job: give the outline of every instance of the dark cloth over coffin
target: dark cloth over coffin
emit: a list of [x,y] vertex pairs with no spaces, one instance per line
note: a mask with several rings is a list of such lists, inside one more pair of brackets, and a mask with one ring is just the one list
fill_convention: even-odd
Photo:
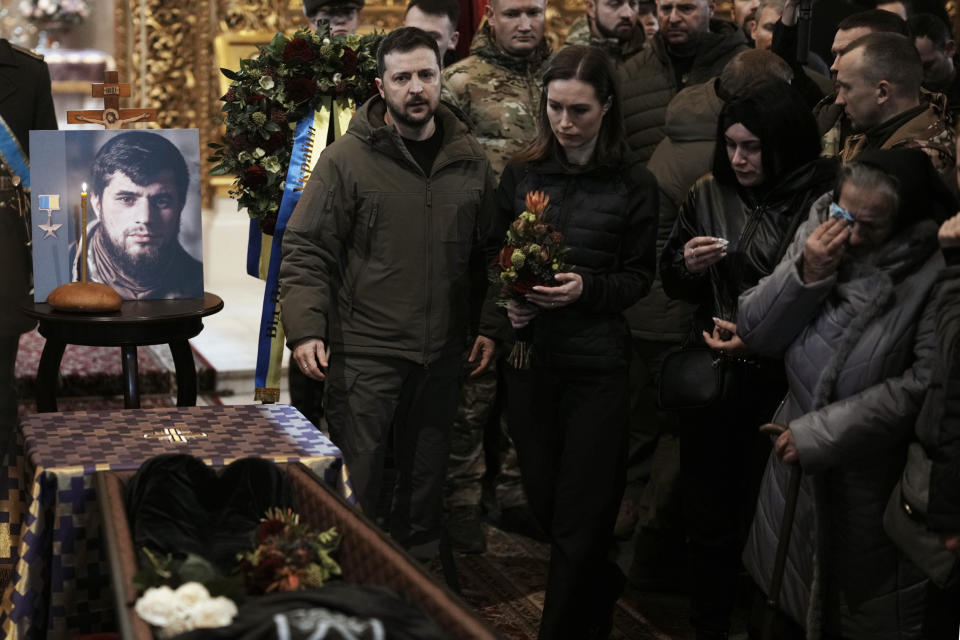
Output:
[[445,640],[450,637],[432,620],[426,616],[414,605],[404,601],[387,589],[346,583],[332,582],[317,590],[285,593],[275,593],[250,599],[245,602],[238,616],[230,626],[217,629],[200,629],[177,636],[177,640],[270,640],[281,637],[297,640],[338,640],[352,638],[363,640]]
[[204,557],[225,574],[234,572],[237,554],[252,549],[257,526],[269,507],[292,507],[291,489],[285,474],[271,461],[254,457],[237,460],[224,468],[219,473],[195,457],[183,454],[169,454],[155,457],[145,462],[127,485],[125,500],[135,548],[139,551],[145,547],[153,552],[181,556],[191,553]]

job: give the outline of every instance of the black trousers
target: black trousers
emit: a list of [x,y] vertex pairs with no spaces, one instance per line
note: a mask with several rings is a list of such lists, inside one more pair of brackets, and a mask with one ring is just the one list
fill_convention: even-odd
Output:
[[685,412],[681,417],[680,446],[681,487],[685,527],[688,537],[689,586],[692,625],[700,635],[726,634],[737,599],[737,586],[742,550],[755,511],[760,482],[771,444],[769,437],[758,432],[759,426],[770,421],[784,395],[786,386],[781,368],[762,368],[744,365],[734,369],[738,381],[737,392],[709,409]]
[[543,617],[539,634],[540,639],[594,638],[609,620],[611,610],[624,585],[624,576],[610,557],[613,541],[613,529],[624,488],[628,433],[629,396],[627,372],[598,372],[539,367],[530,371],[507,371],[508,396],[507,405],[509,428],[517,450],[522,480],[530,507],[552,543]]

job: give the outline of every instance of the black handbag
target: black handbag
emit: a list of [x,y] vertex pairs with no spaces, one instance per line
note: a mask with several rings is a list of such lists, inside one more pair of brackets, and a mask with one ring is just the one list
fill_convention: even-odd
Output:
[[[663,410],[686,410],[707,408],[715,405],[731,394],[736,374],[733,370],[733,360],[703,344],[694,344],[683,348],[666,356],[661,364],[658,391],[658,405]],[[710,266],[710,281],[715,313],[722,317],[732,317],[723,303],[718,290],[717,281],[718,276],[714,266]],[[697,340],[698,331],[693,329],[688,344]]]
[[658,394],[658,405],[665,410],[700,409],[712,406],[729,394],[730,379],[729,362],[726,358],[715,354],[710,348],[704,346],[685,348],[666,356],[661,366]]

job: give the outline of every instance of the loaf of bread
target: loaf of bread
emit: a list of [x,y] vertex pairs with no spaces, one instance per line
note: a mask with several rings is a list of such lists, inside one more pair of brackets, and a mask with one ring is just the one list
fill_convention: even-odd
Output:
[[47,297],[47,303],[56,310],[85,313],[120,311],[122,300],[119,294],[107,285],[101,283],[89,282],[75,282],[62,285],[53,290]]

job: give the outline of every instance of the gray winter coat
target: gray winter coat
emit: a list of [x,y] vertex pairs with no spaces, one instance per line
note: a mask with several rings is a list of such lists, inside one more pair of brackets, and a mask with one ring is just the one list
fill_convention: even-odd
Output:
[[[771,355],[784,354],[790,390],[774,420],[792,429],[805,478],[797,508],[779,608],[807,629],[807,638],[818,638],[821,632],[874,640],[920,637],[926,582],[916,568],[895,548],[883,531],[882,516],[890,492],[898,479],[917,413],[929,380],[935,349],[932,305],[927,305],[929,293],[943,262],[936,243],[936,224],[927,220],[902,231],[863,261],[845,260],[836,274],[820,282],[803,284],[798,268],[806,238],[827,216],[831,193],[815,202],[808,220],[798,231],[793,244],[774,272],[740,297],[738,333],[751,350]],[[744,554],[745,565],[758,585],[767,590],[773,566],[790,468],[771,456],[763,479],[756,514]]]

